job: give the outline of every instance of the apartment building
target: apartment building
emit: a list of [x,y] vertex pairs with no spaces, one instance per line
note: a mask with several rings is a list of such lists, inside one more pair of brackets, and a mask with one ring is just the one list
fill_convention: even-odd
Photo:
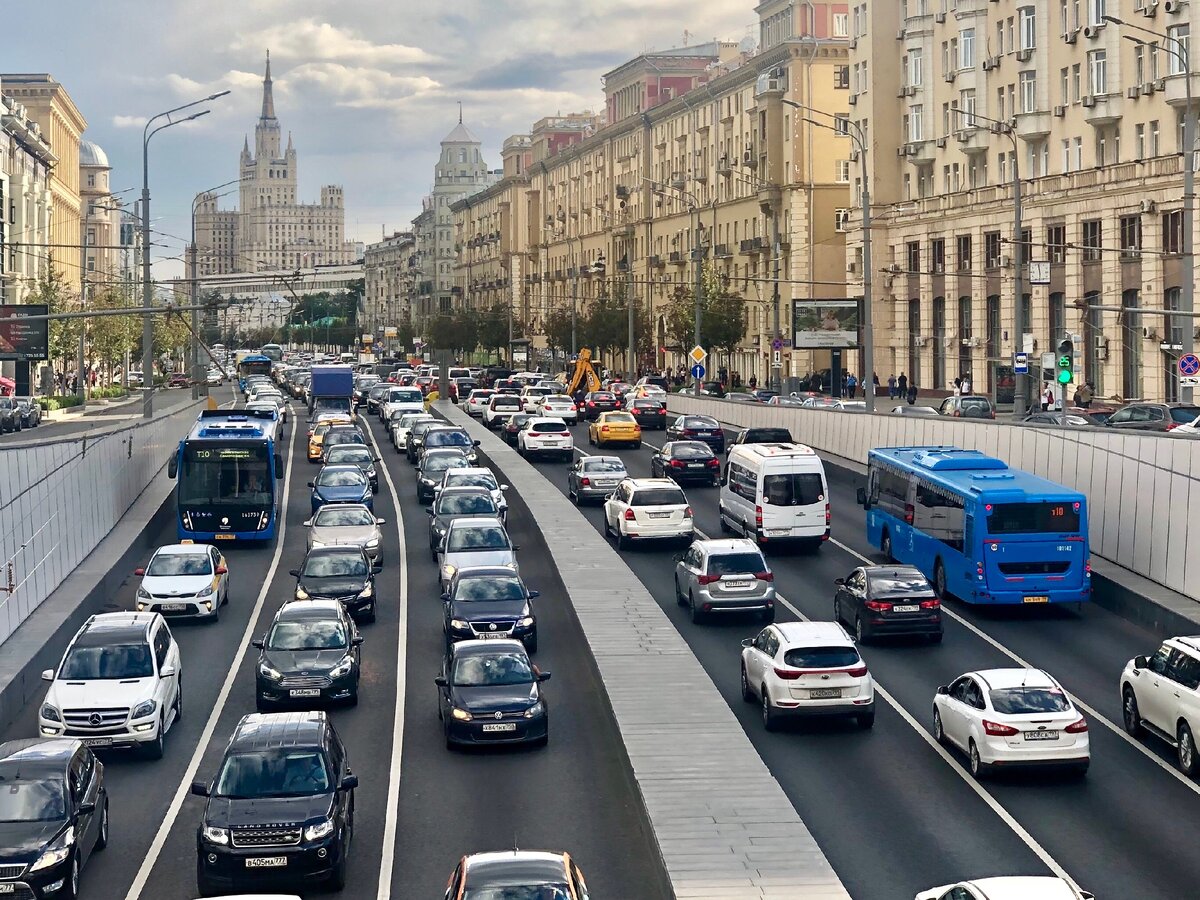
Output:
[[408,311],[408,289],[411,281],[410,266],[414,264],[415,237],[411,232],[395,232],[365,247],[363,259],[364,276],[363,317],[366,330],[383,336],[383,329],[389,326],[396,326]]
[[[961,373],[1002,400],[1012,396],[1012,356],[1024,343],[1016,328],[1018,275],[1025,323],[1037,357],[1068,335],[1081,336],[1080,365],[1099,397],[1177,399],[1175,367],[1190,319],[1139,314],[1138,309],[1178,309],[1184,282],[1183,118],[1188,92],[1186,63],[1195,4],[1164,0],[904,0],[890,3],[859,3],[851,9],[850,73],[852,118],[866,136],[873,214],[875,357],[881,377],[903,371],[924,387],[944,388]],[[862,277],[861,215],[850,214],[847,253],[848,278]],[[1020,182],[1021,226],[1015,220],[1014,179]],[[1120,312],[1094,310],[1095,306],[1122,307]],[[863,185],[854,178],[856,205]]]

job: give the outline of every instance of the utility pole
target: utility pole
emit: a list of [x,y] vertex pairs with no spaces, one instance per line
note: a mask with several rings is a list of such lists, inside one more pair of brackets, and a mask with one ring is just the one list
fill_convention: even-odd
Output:
[[634,242],[631,235],[626,244],[626,298],[628,322],[628,367],[627,380],[632,384],[637,371],[634,292],[633,264],[633,252]]
[[[773,335],[777,342],[781,337],[781,307],[780,284],[781,252],[781,241],[779,227],[779,208],[782,196],[781,191],[772,206],[772,244],[773,266]],[[774,355],[776,351],[773,345],[772,350],[772,371],[771,388],[782,394],[782,364],[775,366],[774,361]]]
[[[703,271],[702,226],[698,204],[693,202],[692,206],[696,219],[696,225],[694,233],[694,254],[695,258],[694,289],[694,346],[701,346],[702,306]],[[702,378],[693,378],[694,388],[696,397],[701,394]]]

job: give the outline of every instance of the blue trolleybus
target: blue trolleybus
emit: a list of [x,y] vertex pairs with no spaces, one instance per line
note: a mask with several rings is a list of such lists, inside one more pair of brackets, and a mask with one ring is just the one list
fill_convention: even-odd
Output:
[[239,389],[245,393],[247,377],[251,375],[265,375],[270,376],[272,368],[272,361],[270,357],[259,354],[250,354],[242,358],[237,366],[238,372]]
[[1010,469],[1005,462],[977,451],[948,447],[877,448],[869,452],[868,487],[859,490],[859,502],[866,508],[867,540],[891,559],[916,566],[932,581],[940,596],[952,595],[972,604],[1028,604],[1079,603],[1091,599],[1091,589],[1086,496],[1026,472]]
[[177,480],[176,494],[179,539],[198,541],[268,541],[275,539],[279,509],[279,484],[284,474],[282,460],[276,445],[276,425],[271,411],[229,410],[204,410],[187,437],[181,441],[168,466],[168,474]]

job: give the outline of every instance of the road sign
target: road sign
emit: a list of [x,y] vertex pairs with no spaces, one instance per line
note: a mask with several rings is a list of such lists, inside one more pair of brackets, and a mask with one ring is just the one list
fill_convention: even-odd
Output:
[[699,365],[703,363],[707,356],[707,353],[705,349],[698,345],[690,351],[689,356],[695,364]]
[[1028,358],[1028,354],[1022,352],[1014,353],[1014,374],[1028,374],[1029,370]]
[[1189,353],[1179,357],[1178,364],[1179,371],[1182,376],[1194,376],[1200,374],[1200,357],[1193,353]]
[[1200,387],[1200,376],[1181,376],[1179,379],[1179,383],[1180,387],[1195,388]]
[[777,369],[782,367],[781,355],[781,351],[777,349],[773,351],[772,367]]
[[772,340],[772,349],[775,351],[779,351],[783,349],[784,343],[782,338],[777,337]]
[[702,364],[698,363],[693,365],[690,371],[693,378],[698,380],[704,377],[706,370]]

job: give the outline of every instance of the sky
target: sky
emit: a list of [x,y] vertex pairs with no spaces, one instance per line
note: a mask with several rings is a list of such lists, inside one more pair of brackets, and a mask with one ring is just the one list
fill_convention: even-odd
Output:
[[146,117],[226,88],[232,93],[207,105],[212,114],[157,134],[150,146],[151,211],[157,242],[156,279],[182,273],[181,255],[190,232],[190,203],[194,194],[238,177],[238,153],[260,114],[265,53],[270,49],[276,110],[285,138],[290,130],[298,153],[300,201],[316,202],[321,184],[344,185],[348,238],[370,242],[396,230],[407,230],[430,186],[440,141],[455,125],[461,100],[464,120],[481,141],[487,166],[498,169],[500,143],[544,116],[604,108],[601,76],[639,53],[681,46],[712,39],[738,40],[757,31],[751,0],[223,0],[47,0],[16,5],[5,12],[4,72],[48,72],[63,84],[88,122],[86,137],[103,147],[113,167],[111,187],[131,200],[140,192],[142,132]]

